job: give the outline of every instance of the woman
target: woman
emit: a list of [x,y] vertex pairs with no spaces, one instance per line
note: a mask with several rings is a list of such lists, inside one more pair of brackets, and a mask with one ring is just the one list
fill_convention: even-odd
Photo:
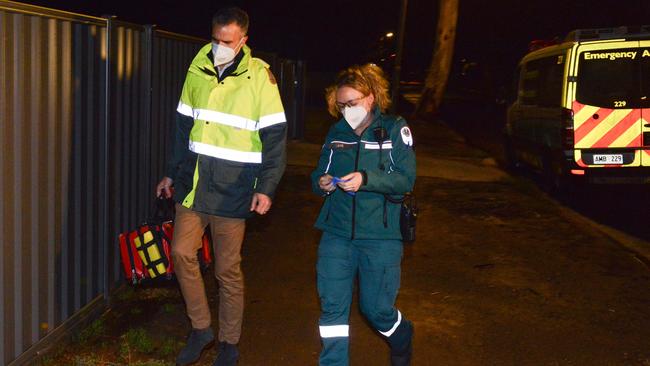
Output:
[[358,271],[360,292],[359,296],[361,311],[375,329],[386,338],[390,346],[391,361],[393,366],[410,364],[413,326],[394,306],[399,287],[402,244],[399,223],[400,203],[391,203],[413,189],[415,178],[415,158],[412,135],[404,119],[383,114],[389,104],[388,83],[379,67],[370,64],[348,68],[340,73],[335,84],[325,91],[330,114],[336,117],[340,114],[344,117],[331,127],[322,149],[317,169],[311,175],[314,192],[324,196],[325,200],[315,226],[323,231],[318,251],[318,291],[321,302],[320,333],[323,345],[320,357],[320,365],[348,365],[349,361],[349,314],[355,275]]

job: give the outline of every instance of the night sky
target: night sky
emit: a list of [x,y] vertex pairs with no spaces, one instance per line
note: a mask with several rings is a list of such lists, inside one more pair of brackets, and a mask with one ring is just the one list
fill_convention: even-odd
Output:
[[[32,0],[23,2],[92,15],[112,14],[123,20],[141,24],[157,24],[160,29],[209,38],[211,16],[218,7],[235,4],[249,12],[251,19],[249,44],[255,49],[276,52],[284,57],[305,59],[311,71],[336,71],[347,65],[368,61],[369,51],[382,35],[397,28],[400,1],[313,1],[279,0],[249,1],[163,0],[154,1],[134,0],[57,0]],[[476,61],[492,73],[496,83],[505,82],[518,60],[526,51],[529,40],[563,37],[572,29],[579,28],[650,24],[650,0],[499,0],[495,1],[475,0],[461,0],[455,58]],[[437,0],[409,0],[404,62],[404,75],[408,78],[420,78],[430,61],[437,18]]]

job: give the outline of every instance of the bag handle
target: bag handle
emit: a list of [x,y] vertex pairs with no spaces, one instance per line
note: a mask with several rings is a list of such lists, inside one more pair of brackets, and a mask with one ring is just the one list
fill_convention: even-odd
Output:
[[172,198],[165,198],[162,194],[155,199],[153,213],[148,223],[158,224],[160,225],[164,222],[173,220],[174,206],[174,202]]

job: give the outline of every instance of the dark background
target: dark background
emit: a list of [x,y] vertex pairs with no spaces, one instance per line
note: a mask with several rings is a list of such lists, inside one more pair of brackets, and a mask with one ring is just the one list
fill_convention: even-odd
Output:
[[[249,44],[255,49],[279,53],[281,57],[305,59],[310,71],[335,71],[352,64],[378,60],[376,50],[381,36],[397,28],[400,0],[385,1],[308,1],[286,0],[265,1],[147,0],[57,0],[32,0],[23,2],[97,16],[107,14],[116,15],[119,19],[141,24],[155,24],[165,30],[209,38],[211,17],[217,8],[229,5],[237,5],[249,12],[251,19]],[[507,85],[517,62],[527,51],[530,40],[561,38],[574,28],[609,27],[650,23],[650,0],[501,0],[495,1],[473,0],[460,0],[460,7],[455,56],[455,61],[475,62],[493,85]],[[404,56],[403,79],[412,80],[422,79],[431,58],[437,18],[437,0],[409,0]]]

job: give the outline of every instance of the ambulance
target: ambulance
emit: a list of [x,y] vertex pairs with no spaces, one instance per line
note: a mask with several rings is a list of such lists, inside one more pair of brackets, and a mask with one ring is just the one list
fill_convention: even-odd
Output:
[[536,49],[525,56],[519,63],[516,81],[517,97],[508,110],[505,131],[505,156],[512,167],[526,166],[538,171],[555,189],[576,178],[593,183],[650,183],[650,26],[579,30],[573,31],[561,43],[549,44],[538,42],[531,44]]

